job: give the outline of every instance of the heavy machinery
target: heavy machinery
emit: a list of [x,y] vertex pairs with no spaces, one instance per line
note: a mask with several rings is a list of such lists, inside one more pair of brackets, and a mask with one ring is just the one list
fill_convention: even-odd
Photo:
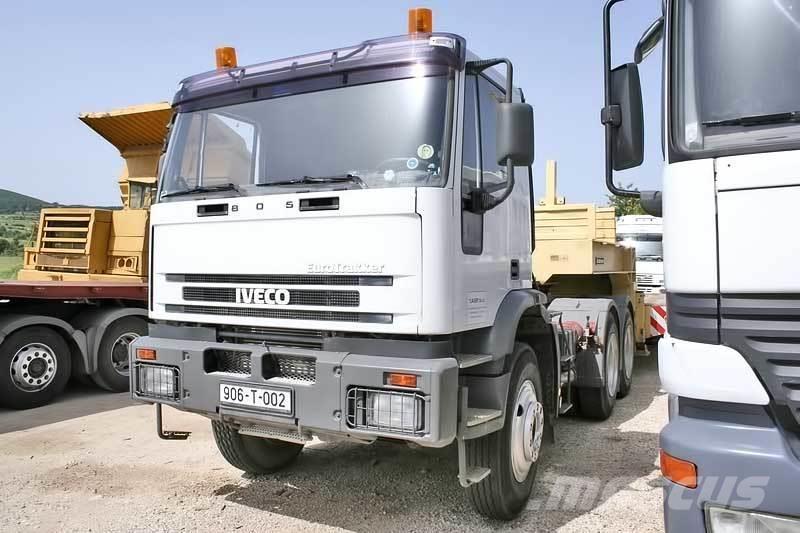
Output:
[[668,334],[659,344],[659,372],[663,387],[670,395],[670,420],[660,434],[662,472],[665,478],[664,511],[667,532],[800,531],[800,506],[796,490],[800,477],[800,281],[796,267],[800,252],[797,241],[777,228],[793,228],[800,194],[800,111],[798,52],[800,48],[800,0],[671,0],[664,2],[664,13],[644,34],[634,51],[634,62],[611,69],[611,10],[621,0],[609,0],[604,8],[605,106],[601,115],[606,128],[606,181],[613,193],[637,197],[638,193],[615,188],[613,172],[640,165],[643,158],[643,121],[637,64],[664,38],[663,57],[663,191],[641,192],[642,207],[663,219]]
[[0,405],[15,408],[28,408],[43,405],[60,393],[70,377],[89,378],[101,387],[113,391],[123,391],[129,388],[128,343],[147,332],[146,288],[149,244],[149,207],[154,197],[157,166],[171,112],[169,104],[159,103],[120,109],[108,112],[82,114],[80,119],[119,150],[124,162],[119,184],[123,208],[118,210],[89,208],[46,208],[41,211],[35,243],[24,251],[24,264],[16,282],[0,282]]
[[[176,118],[169,137],[151,220],[150,333],[132,343],[132,398],[156,404],[156,426],[162,439],[187,438],[188,434],[162,428],[162,404],[209,417],[219,451],[235,467],[253,473],[273,472],[294,460],[312,437],[370,442],[383,438],[432,448],[458,444],[458,478],[480,513],[507,520],[522,511],[532,490],[543,438],[553,438],[553,423],[579,399],[583,415],[604,419],[631,386],[635,333],[634,251],[615,244],[613,211],[555,204],[555,173],[546,202],[532,215],[533,112],[513,83],[509,59],[482,60],[467,50],[464,37],[432,31],[430,10],[411,10],[408,35],[365,41],[354,46],[249,66],[238,66],[233,48],[217,49],[217,70],[184,79],[173,101]],[[538,249],[532,259],[534,232]]]

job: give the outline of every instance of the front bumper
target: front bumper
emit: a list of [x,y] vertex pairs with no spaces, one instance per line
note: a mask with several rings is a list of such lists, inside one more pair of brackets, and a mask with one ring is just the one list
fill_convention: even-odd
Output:
[[[249,428],[286,434],[368,440],[385,437],[415,442],[421,446],[440,447],[448,445],[456,437],[458,396],[458,362],[452,357],[428,359],[376,356],[361,354],[284,347],[159,338],[150,336],[137,338],[131,349],[131,395],[136,400],[164,404]],[[370,426],[359,422],[358,410],[365,408],[356,404],[356,391],[392,391],[396,393],[413,393],[421,409],[419,429],[410,432]],[[292,390],[292,413],[283,414],[224,404],[219,401],[220,383],[272,387]],[[144,394],[138,369],[142,365],[158,365],[177,369],[174,399],[159,398]],[[313,378],[294,379],[274,376],[264,370],[279,359],[312,361]],[[248,362],[243,373],[221,372],[208,359],[216,356],[217,351],[242,353]],[[417,375],[417,389],[408,389],[385,386],[386,372],[411,373]],[[158,358],[154,361],[138,361],[136,354],[140,348],[155,350]]]
[[664,479],[664,515],[666,531],[691,533],[707,531],[704,512],[709,505],[748,510],[777,515],[800,516],[800,505],[796,488],[800,482],[800,460],[793,454],[786,441],[787,435],[774,425],[766,414],[760,415],[719,416],[712,413],[707,417],[685,416],[678,412],[661,432],[660,445],[665,452],[676,457],[696,464],[698,485],[696,489],[689,489]]

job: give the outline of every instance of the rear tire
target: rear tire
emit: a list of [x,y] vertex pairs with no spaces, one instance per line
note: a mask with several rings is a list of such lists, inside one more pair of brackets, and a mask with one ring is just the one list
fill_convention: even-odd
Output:
[[212,421],[212,428],[216,444],[220,452],[229,464],[242,471],[253,474],[265,474],[274,472],[286,466],[295,460],[303,448],[303,445],[283,441],[240,434],[236,427],[222,422]]
[[534,351],[528,344],[515,343],[516,362],[512,371],[506,405],[505,422],[503,429],[482,437],[465,441],[468,465],[490,468],[491,472],[487,478],[467,488],[467,493],[473,506],[480,514],[493,519],[510,520],[517,516],[524,508],[530,496],[535,478],[541,449],[545,422],[542,385]]
[[627,309],[623,323],[620,350],[620,365],[619,388],[617,398],[625,398],[629,393],[632,385],[636,346],[635,332],[633,318]]
[[580,399],[581,413],[584,417],[600,420],[606,420],[613,411],[619,389],[619,362],[620,346],[619,331],[616,319],[613,314],[609,313],[606,325],[603,346],[604,383],[602,387],[582,388],[578,389]]
[[124,392],[129,390],[130,376],[128,345],[138,337],[146,335],[148,331],[147,323],[142,318],[130,316],[116,320],[105,330],[98,349],[97,371],[91,376],[95,383],[102,388],[112,392]]
[[42,406],[50,402],[63,391],[71,375],[71,352],[68,344],[57,332],[45,326],[32,326],[17,331],[8,336],[0,346],[0,405],[14,409],[27,409]]

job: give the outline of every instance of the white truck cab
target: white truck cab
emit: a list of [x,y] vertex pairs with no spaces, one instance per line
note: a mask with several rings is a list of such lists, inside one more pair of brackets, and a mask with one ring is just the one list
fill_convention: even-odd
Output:
[[622,0],[608,0],[604,11],[605,77],[606,177],[609,189],[617,195],[639,196],[614,186],[613,172],[641,165],[643,132],[638,64],[663,37],[663,149],[665,160],[662,191],[641,192],[642,206],[653,215],[662,215],[668,334],[659,343],[659,371],[663,388],[673,397],[671,418],[660,434],[661,466],[665,478],[664,515],[668,532],[800,531],[800,507],[796,489],[800,480],[800,281],[797,273],[800,245],[780,229],[793,227],[800,194],[800,63],[800,0],[665,0],[663,14],[645,33],[634,51],[634,62],[611,69],[611,9]]
[[664,287],[663,249],[662,240],[662,218],[649,215],[624,215],[617,218],[617,241],[624,246],[633,247],[636,251],[636,278],[637,290],[644,293],[654,293],[661,292]]

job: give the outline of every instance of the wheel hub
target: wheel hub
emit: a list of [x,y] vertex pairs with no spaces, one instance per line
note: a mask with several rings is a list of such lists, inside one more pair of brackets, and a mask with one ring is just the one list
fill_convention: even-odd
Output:
[[11,359],[10,372],[13,384],[20,390],[27,392],[35,392],[46,388],[55,378],[57,367],[57,361],[53,349],[42,343],[30,343],[20,348]]
[[543,433],[544,419],[543,406],[537,399],[534,387],[530,380],[526,380],[520,388],[514,406],[511,431],[511,464],[513,473],[516,480],[521,483],[526,479],[532,465],[537,461],[540,452]]
[[129,376],[129,345],[140,336],[136,333],[132,332],[128,332],[121,335],[117,338],[112,346],[110,355],[113,368],[119,374],[125,376]]

